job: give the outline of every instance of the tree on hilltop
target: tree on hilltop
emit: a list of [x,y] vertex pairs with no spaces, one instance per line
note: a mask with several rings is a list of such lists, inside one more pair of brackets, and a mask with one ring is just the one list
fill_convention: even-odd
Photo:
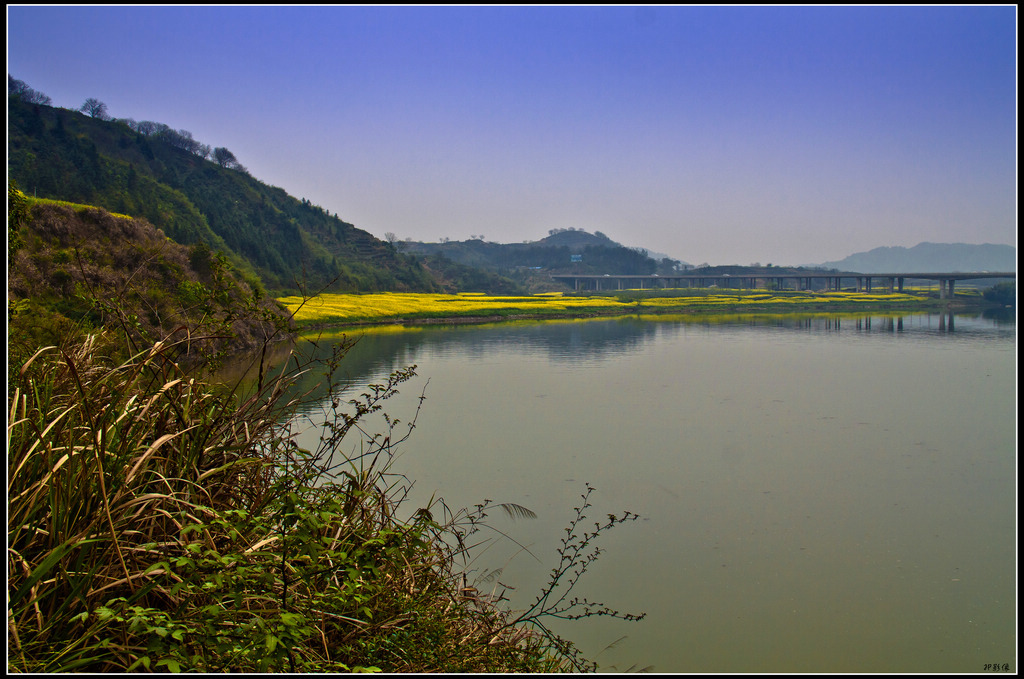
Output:
[[8,77],[9,89],[9,97],[13,97],[30,104],[52,105],[52,101],[50,97],[42,93],[36,91],[21,80],[16,79],[9,75]]
[[159,132],[156,136],[170,145],[203,158],[209,157],[211,151],[209,145],[203,144],[194,138],[191,132],[185,129],[175,130],[168,127]]
[[94,118],[101,120],[110,120],[110,115],[108,114],[106,104],[94,98],[88,98],[78,110]]
[[139,133],[146,136],[155,136],[166,130],[170,129],[168,125],[152,121],[139,121],[133,129]]
[[212,158],[219,166],[226,168],[239,170],[245,172],[245,168],[238,161],[234,154],[226,148],[222,147],[213,148]]

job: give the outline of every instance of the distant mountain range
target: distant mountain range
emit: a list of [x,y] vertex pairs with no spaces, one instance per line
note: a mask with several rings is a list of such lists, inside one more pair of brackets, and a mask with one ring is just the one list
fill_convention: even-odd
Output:
[[851,255],[841,260],[822,263],[819,268],[868,273],[911,272],[978,272],[982,271],[1001,272],[1016,271],[1016,248],[1008,245],[989,244],[937,243],[924,242],[912,247],[882,247]]

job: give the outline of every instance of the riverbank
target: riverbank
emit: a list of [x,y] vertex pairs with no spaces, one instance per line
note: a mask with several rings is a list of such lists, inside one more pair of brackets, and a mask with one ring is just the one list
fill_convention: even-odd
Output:
[[[401,521],[406,490],[390,478],[394,451],[408,436],[393,419],[386,435],[367,435],[362,454],[338,466],[331,455],[341,441],[415,372],[400,369],[361,398],[336,403],[333,417],[322,423],[320,446],[307,450],[296,447],[292,425],[302,400],[283,396],[307,370],[331,374],[350,346],[341,344],[329,361],[294,354],[286,368],[249,386],[206,383],[173,359],[188,354],[186,340],[160,342],[120,364],[102,352],[113,341],[90,334],[82,343],[70,338],[60,347],[42,347],[13,371],[9,391],[8,462],[9,670],[23,672],[243,671],[250,672],[574,672],[591,666],[572,646],[533,622],[548,610],[518,615],[465,585],[466,535],[485,523],[482,507],[453,513],[438,499]],[[321,388],[338,387],[330,375]]]
[[334,327],[403,324],[478,324],[510,320],[592,318],[640,314],[756,313],[956,310],[984,306],[984,301],[979,294],[960,294],[952,300],[939,299],[922,292],[884,293],[737,290],[726,292],[710,289],[684,290],[624,291],[614,295],[570,295],[551,293],[528,296],[492,296],[470,293],[447,295],[410,293],[326,294],[314,298],[286,297],[278,300],[291,314],[298,330]]

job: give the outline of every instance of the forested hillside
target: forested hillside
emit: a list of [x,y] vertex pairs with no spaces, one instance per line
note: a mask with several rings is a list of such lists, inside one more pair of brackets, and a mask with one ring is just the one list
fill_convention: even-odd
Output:
[[441,286],[418,261],[304,199],[299,200],[252,177],[226,148],[213,149],[193,139],[191,134],[156,122],[109,118],[102,108],[87,113],[56,108],[13,92],[9,85],[8,174],[27,195],[98,206],[108,210],[146,219],[179,244],[192,245],[202,242],[220,252],[254,283],[257,277],[271,294],[324,288],[334,291],[438,291]]
[[400,244],[401,251],[423,255],[440,255],[460,264],[506,273],[519,269],[541,269],[551,273],[606,274],[637,274],[670,273],[681,263],[674,260],[654,261],[644,252],[618,244],[599,232],[591,234],[583,230],[553,230],[547,238],[532,242],[503,244],[484,241],[482,237],[463,241],[448,241],[440,243],[405,242]]

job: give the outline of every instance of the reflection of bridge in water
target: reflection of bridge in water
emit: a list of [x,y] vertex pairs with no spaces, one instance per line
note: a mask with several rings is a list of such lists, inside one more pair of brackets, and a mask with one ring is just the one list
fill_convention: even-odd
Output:
[[[877,317],[867,316],[851,318],[845,318],[848,327],[851,323],[857,332],[871,332],[875,331],[890,332],[904,332],[904,316],[883,316]],[[949,311],[938,314],[937,323],[938,333],[955,332],[954,312]],[[839,331],[844,318],[840,317],[830,318],[823,318],[824,329]],[[812,328],[815,319],[812,317],[803,321],[808,329]]]
[[857,292],[871,292],[876,279],[882,279],[881,287],[889,292],[903,291],[905,280],[939,281],[939,299],[952,298],[956,281],[981,279],[1016,278],[1015,272],[886,273],[853,273],[819,272],[815,273],[713,275],[703,274],[668,275],[596,275],[552,274],[551,279],[572,283],[574,290],[620,290],[634,288],[645,289],[645,282],[648,288],[716,287],[750,289],[769,288],[769,281],[775,281],[777,289],[786,289],[787,282],[796,290],[812,290],[813,281],[824,281],[824,290],[843,290],[843,280],[852,281]]

